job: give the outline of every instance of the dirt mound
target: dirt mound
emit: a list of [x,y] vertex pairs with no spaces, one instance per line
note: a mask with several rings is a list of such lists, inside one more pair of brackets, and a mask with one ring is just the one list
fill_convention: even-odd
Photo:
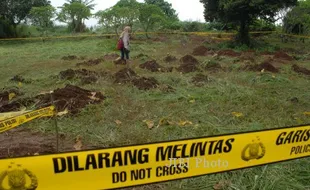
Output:
[[20,82],[28,84],[32,82],[32,80],[30,79],[26,79],[22,76],[21,75],[17,75],[15,76],[9,80],[15,82]]
[[195,64],[195,65],[200,63],[199,62],[195,57],[194,57],[190,55],[187,55],[183,57],[180,59],[181,64],[182,63]]
[[[67,108],[70,113],[75,114],[79,112],[79,110],[85,107],[89,104],[97,104],[102,102],[106,97],[99,92],[93,92],[77,87],[78,86],[67,85],[66,87],[61,89],[57,89],[52,93],[54,98],[54,102],[56,107],[58,111],[63,111]],[[27,107],[33,104],[37,109],[41,108],[46,107],[51,105],[51,94],[42,94],[32,98],[28,98],[17,100],[11,103],[4,106],[0,107],[0,112],[4,112],[17,111],[22,107]]]
[[137,87],[140,90],[148,90],[152,89],[157,88],[159,84],[157,80],[154,78],[153,77],[149,78],[141,77],[142,78],[137,78],[132,80],[133,85]]
[[[71,85],[67,85],[65,88],[53,90],[55,91],[52,94],[54,98],[54,103],[58,111],[63,111],[67,108],[70,113],[75,114],[79,112],[79,110],[85,107],[90,104],[98,104],[102,102],[102,101],[106,99],[106,97],[99,92],[94,92],[87,90],[81,88],[76,86]],[[39,100],[37,104],[40,108],[42,107],[46,107],[46,105],[50,105],[51,99],[51,98],[50,94],[46,94],[44,95],[40,95],[35,98]]]
[[[56,140],[55,135],[51,134],[45,134],[38,132],[32,132],[28,129],[22,128],[18,128],[9,131],[4,135],[0,135],[0,158],[20,157],[27,156],[31,156],[37,154],[43,155],[48,154],[52,154],[57,153],[56,146]],[[64,134],[59,134],[59,151],[62,152],[74,151],[74,143],[75,145],[74,139],[66,137]],[[83,143],[83,150],[96,148],[97,147],[91,146],[87,143]]]
[[253,71],[257,71],[259,72],[263,70],[268,71],[273,73],[277,73],[280,71],[271,64],[267,61],[264,62],[258,65],[248,65],[243,69],[246,70]]
[[310,70],[307,69],[299,66],[295,64],[292,66],[292,70],[296,72],[296,73],[300,73],[306,75],[310,75]]
[[274,54],[274,58],[283,60],[292,61],[293,61],[293,58],[284,52],[278,51],[280,52],[277,52]]
[[192,56],[191,55],[187,55],[183,57],[180,60],[182,63],[179,68],[177,68],[178,71],[184,73],[188,73],[192,72],[199,71],[199,68],[197,67],[199,64],[198,60]]
[[208,63],[207,64],[205,67],[206,70],[211,71],[218,71],[223,69],[221,65],[217,62],[213,61],[212,61]]
[[128,68],[125,68],[117,72],[114,76],[115,80],[114,82],[117,83],[127,83],[133,81],[131,80],[138,76],[132,69]]
[[175,56],[167,55],[164,59],[165,62],[168,63],[174,62],[178,60],[177,59]]
[[77,64],[77,66],[93,66],[98,65],[105,60],[102,58],[98,58],[96,59],[91,59],[87,61],[82,62]]
[[274,55],[274,53],[266,51],[259,53],[262,55],[268,55],[269,56]]
[[192,78],[192,83],[193,83],[198,86],[200,86],[204,83],[211,81],[211,79],[207,76],[202,74],[198,74]]
[[241,56],[241,53],[236,52],[232,50],[220,50],[218,53],[219,56],[222,56],[235,57]]
[[118,58],[120,56],[117,54],[113,53],[111,54],[107,54],[103,57],[105,61],[106,60],[112,61]]
[[206,53],[210,50],[206,47],[204,46],[200,46],[198,47],[197,47],[194,49],[192,54],[195,56],[202,56],[206,55]]
[[78,57],[74,55],[67,55],[69,56],[65,56],[60,59],[64,60],[69,61],[78,59]]

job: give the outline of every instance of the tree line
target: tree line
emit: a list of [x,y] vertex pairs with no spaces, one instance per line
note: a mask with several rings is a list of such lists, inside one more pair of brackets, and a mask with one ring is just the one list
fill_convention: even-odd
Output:
[[151,31],[181,31],[190,32],[214,30],[237,31],[236,41],[243,44],[249,45],[251,41],[249,33],[250,30],[275,30],[275,23],[280,18],[283,22],[283,31],[287,33],[302,34],[308,34],[310,25],[310,0],[232,0],[200,0],[204,9],[204,15],[206,23],[195,22],[189,21],[185,22],[180,21],[176,12],[172,7],[172,5],[164,0],[145,0],[142,4],[134,0],[120,0],[113,6],[107,9],[92,13],[96,5],[93,0],[68,0],[60,7],[54,8],[49,0],[0,0],[0,38],[10,38],[19,37],[17,28],[20,24],[35,26],[38,31],[45,33],[52,28],[56,28],[55,21],[66,23],[67,32],[81,33],[88,30],[85,24],[85,20],[92,18],[97,18],[99,24],[104,32],[113,32],[118,35],[121,29],[126,25],[132,26],[133,32],[140,31],[148,32]]

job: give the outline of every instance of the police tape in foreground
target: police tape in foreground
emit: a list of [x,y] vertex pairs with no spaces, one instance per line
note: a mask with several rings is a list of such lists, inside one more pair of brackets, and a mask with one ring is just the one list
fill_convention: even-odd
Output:
[[19,126],[23,124],[38,118],[43,117],[53,116],[54,114],[54,106],[49,106],[51,107],[48,107],[33,111],[29,112],[28,112],[24,114],[0,121],[0,133],[10,130]]
[[[263,131],[228,135],[150,144],[116,148],[40,156],[0,160],[0,184],[9,189],[27,189],[26,187],[39,190],[66,190],[70,189],[81,190],[90,190],[111,189],[134,186],[186,178],[203,175],[240,169],[296,159],[310,156],[310,125],[306,126],[294,127]],[[19,180],[26,176],[27,181]]]

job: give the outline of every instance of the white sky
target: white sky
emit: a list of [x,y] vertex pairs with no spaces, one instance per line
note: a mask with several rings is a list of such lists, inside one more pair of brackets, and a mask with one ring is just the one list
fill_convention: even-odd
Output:
[[[171,3],[173,7],[176,11],[178,13],[179,19],[183,21],[190,20],[204,22],[203,10],[204,12],[203,4],[198,1],[200,0],[165,0],[170,3]],[[119,0],[95,0],[96,6],[94,11],[93,9],[93,13],[97,12],[99,10],[103,10],[111,7],[115,5],[118,1]],[[64,4],[65,0],[51,0],[51,4],[56,8]],[[87,26],[93,26],[97,25],[97,20],[95,19],[90,19],[86,21],[85,22]],[[144,2],[144,0],[136,0],[139,2]]]

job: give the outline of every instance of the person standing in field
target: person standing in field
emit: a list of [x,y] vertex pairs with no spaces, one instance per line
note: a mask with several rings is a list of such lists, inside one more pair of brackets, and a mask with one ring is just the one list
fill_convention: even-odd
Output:
[[123,42],[123,48],[121,48],[121,60],[124,61],[127,66],[128,68],[129,66],[129,60],[130,46],[129,48],[130,42],[130,36],[129,32],[131,28],[128,26],[126,26],[120,36],[120,38]]

